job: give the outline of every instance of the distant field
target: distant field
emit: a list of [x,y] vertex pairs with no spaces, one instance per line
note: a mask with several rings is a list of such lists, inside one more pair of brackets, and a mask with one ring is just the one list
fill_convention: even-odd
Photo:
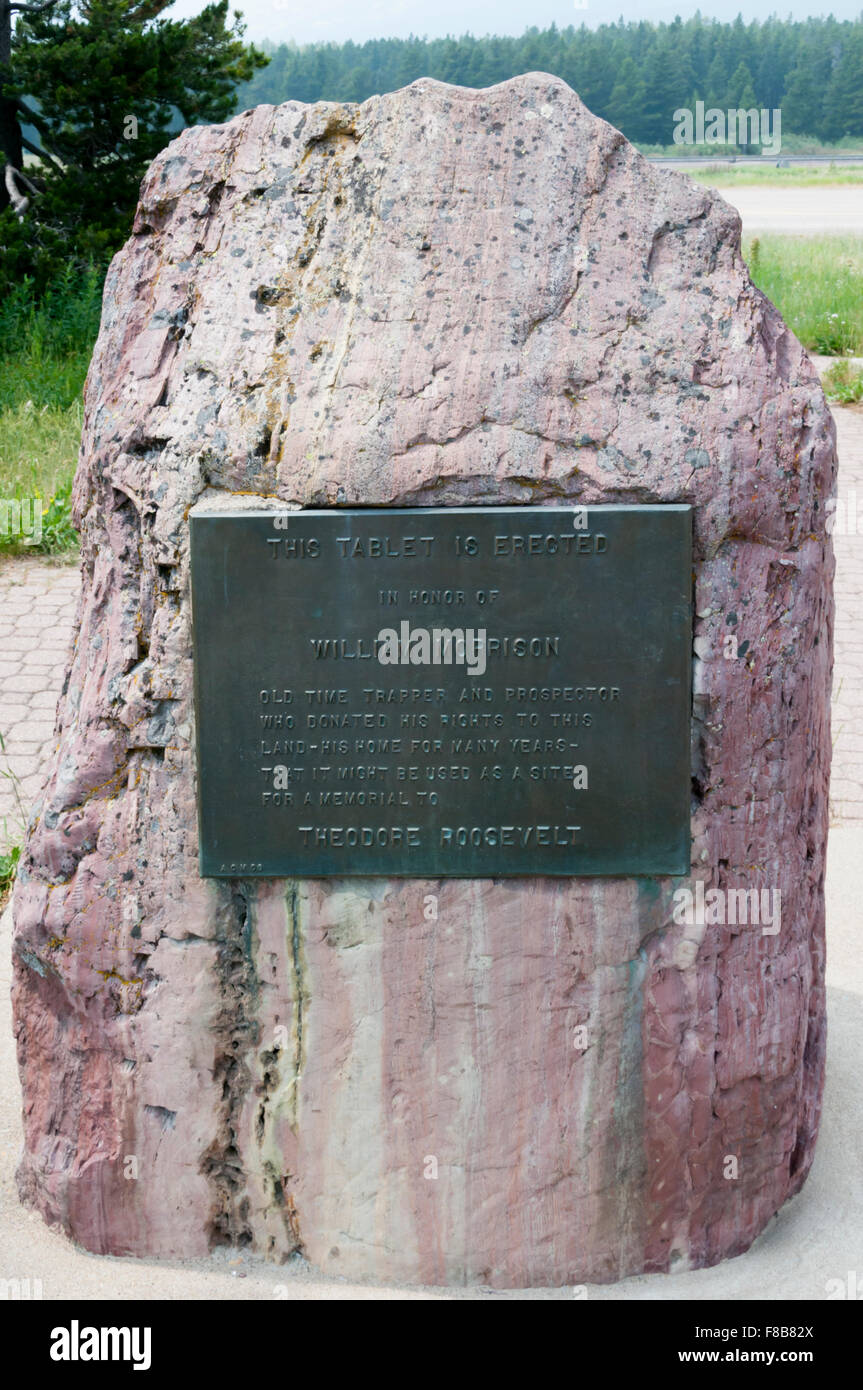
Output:
[[863,166],[824,165],[807,167],[794,166],[785,168],[765,164],[759,165],[685,166],[681,170],[698,183],[712,187],[758,185],[774,185],[796,187],[817,187],[863,185]]

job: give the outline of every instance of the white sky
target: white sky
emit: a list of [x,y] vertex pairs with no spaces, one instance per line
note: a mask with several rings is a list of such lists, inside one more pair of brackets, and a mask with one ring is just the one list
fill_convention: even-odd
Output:
[[[439,36],[449,34],[520,34],[531,24],[543,29],[554,22],[560,27],[585,23],[591,27],[622,17],[626,20],[670,21],[677,14],[686,19],[700,9],[703,15],[730,22],[741,11],[746,21],[778,13],[782,18],[832,14],[838,19],[852,19],[861,13],[863,0],[737,0],[613,0],[608,4],[593,0],[535,0],[433,0],[432,4],[411,0],[309,0],[232,0],[232,6],[244,13],[248,39],[298,42],[363,40],[375,37]],[[201,11],[205,0],[176,0],[168,14],[182,19]]]

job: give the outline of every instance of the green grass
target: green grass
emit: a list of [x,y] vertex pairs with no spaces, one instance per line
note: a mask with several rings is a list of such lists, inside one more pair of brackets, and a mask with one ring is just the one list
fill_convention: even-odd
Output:
[[94,269],[82,275],[70,272],[60,277],[37,302],[27,282],[0,301],[0,499],[43,499],[42,538],[38,545],[25,544],[23,537],[0,532],[0,554],[70,552],[77,548],[77,536],[70,522],[69,499],[81,429],[81,394],[98,325],[101,301],[102,275]]
[[[7,784],[14,803],[15,812],[11,825],[8,816],[0,817],[0,911],[6,897],[11,889],[20,855],[19,841],[23,838],[27,818],[18,778],[15,773],[5,768],[0,768],[0,782]],[[5,755],[6,745],[4,736],[0,732],[0,754]]]
[[[863,140],[858,136],[847,136],[836,142],[823,142],[816,138],[785,131],[782,135],[780,152],[770,156],[774,162],[790,158],[823,157],[832,158],[836,156],[863,155]],[[739,161],[746,159],[747,155],[739,146],[708,144],[687,146],[673,143],[666,145],[649,144],[635,141],[636,147],[644,154],[653,157],[672,159],[689,156],[703,159],[706,164],[713,161],[732,157]],[[771,152],[759,146],[751,151],[752,155],[762,153],[769,156]]]
[[828,399],[843,404],[853,404],[863,400],[863,369],[845,360],[838,360],[826,371],[822,379],[822,384]]
[[20,855],[20,847],[15,846],[9,852],[0,854],[0,910],[2,910],[11,891]]
[[[94,269],[82,275],[70,272],[60,277],[37,303],[29,284],[18,287],[0,303],[0,499],[43,499],[42,538],[38,545],[25,545],[22,537],[0,533],[0,554],[69,554],[77,548],[77,536],[70,521],[69,498],[77,457],[82,415],[81,395],[99,320],[103,275]],[[807,349],[840,358],[863,353],[863,238],[850,236],[810,238],[768,234],[746,241],[743,249],[755,283],[770,297]],[[738,168],[709,170],[711,182],[770,181],[810,186],[832,180],[829,170]],[[828,385],[834,399],[847,402],[863,399],[861,375],[839,365]],[[863,170],[838,170],[839,182],[863,182]]]
[[786,322],[808,350],[826,355],[847,356],[863,353],[863,238],[851,236],[809,237],[766,234],[744,241],[743,251],[754,282],[776,305]]
[[778,168],[773,165],[736,165],[686,168],[682,170],[698,184],[720,188],[730,186],[767,185],[797,187],[823,187],[845,185],[863,185],[863,167],[831,165],[827,166]]
[[0,554],[53,554],[76,551],[78,543],[77,534],[72,526],[69,503],[76,462],[82,422],[82,408],[80,400],[64,410],[46,405],[38,409],[29,400],[22,407],[0,409],[0,495],[6,499],[42,499],[42,535],[38,544],[32,544],[25,538],[0,534]]
[[37,302],[29,283],[25,282],[0,301],[0,341],[3,345],[2,372],[0,376],[0,410],[21,405],[30,400],[38,409],[46,405],[66,409],[80,399],[93,344],[98,330],[103,276],[98,270],[92,269],[82,275],[69,271],[54,282]]

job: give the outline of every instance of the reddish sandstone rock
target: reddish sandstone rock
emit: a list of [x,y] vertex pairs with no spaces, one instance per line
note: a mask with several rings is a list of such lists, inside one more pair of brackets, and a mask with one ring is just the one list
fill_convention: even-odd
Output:
[[[652,166],[559,81],[536,73],[479,93],[425,81],[360,106],[260,107],[221,127],[188,129],[149,170],[131,239],[112,265],[90,378],[75,504],[84,539],[79,632],[58,714],[59,748],[28,838],[15,898],[15,1004],[26,1123],[21,1194],[90,1250],[185,1257],[231,1241],[283,1258],[298,1248],[326,1271],[441,1283],[556,1284],[708,1264],[743,1250],[807,1175],[817,1131],[824,1051],[823,923],[832,623],[832,556],[824,519],[835,471],[834,430],[812,365],[741,263],[739,218],[717,195]],[[236,492],[305,506],[592,502],[690,502],[694,508],[696,651],[692,749],[693,873],[709,887],[780,888],[781,931],[672,922],[673,880],[201,881],[197,869],[187,514],[196,501]],[[738,659],[723,656],[727,633],[740,640]],[[423,913],[426,894],[438,894],[437,921]]]

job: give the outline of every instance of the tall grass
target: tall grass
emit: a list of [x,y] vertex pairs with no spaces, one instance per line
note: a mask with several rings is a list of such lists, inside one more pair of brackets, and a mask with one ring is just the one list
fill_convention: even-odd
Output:
[[828,400],[835,401],[841,404],[856,404],[863,401],[863,369],[843,358],[833,363],[822,377],[822,383]]
[[863,353],[863,238],[854,236],[805,237],[792,235],[765,234],[744,240],[743,250],[753,281],[776,305],[786,322],[808,350],[826,355],[845,356]]
[[37,548],[25,543],[26,538],[0,533],[0,553],[62,552],[75,550],[78,541],[69,516],[69,495],[76,462],[81,425],[81,394],[99,322],[103,274],[94,267],[82,274],[70,269],[61,274],[38,299],[26,280],[0,300],[0,499],[43,499],[42,539]]
[[2,356],[0,375],[0,410],[17,407],[29,400],[38,408],[45,406],[67,409],[80,399],[93,344],[98,330],[103,276],[95,267],[81,274],[70,269],[61,274],[37,300],[30,282],[26,280],[0,300],[0,341]]
[[[67,269],[38,299],[27,281],[0,300],[0,499],[43,499],[43,551],[64,553],[78,544],[69,516],[69,495],[76,462],[81,423],[81,394],[99,323],[103,277],[99,268],[83,272]],[[784,318],[809,350],[840,357],[863,353],[863,237],[841,236],[812,238],[769,234],[746,240],[743,247],[754,281],[778,307]],[[0,553],[34,553],[21,539],[0,534]],[[797,170],[772,170],[786,182],[799,182]],[[725,172],[710,170],[712,179]],[[738,170],[727,171],[737,180]]]

